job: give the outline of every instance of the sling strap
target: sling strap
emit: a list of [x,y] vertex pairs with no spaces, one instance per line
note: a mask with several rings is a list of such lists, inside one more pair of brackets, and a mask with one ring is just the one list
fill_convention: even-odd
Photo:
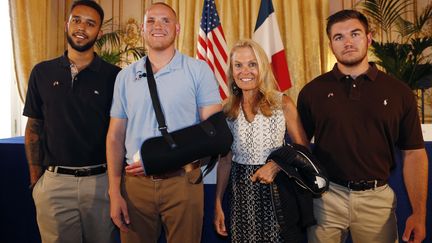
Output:
[[157,88],[153,73],[150,60],[148,56],[147,57],[146,64],[146,68],[148,84],[149,89],[151,97],[152,103],[155,113],[157,121],[159,126],[158,128],[164,138],[170,147],[171,148],[173,149],[177,147],[177,145],[170,134],[168,133],[167,128],[168,130],[166,123],[164,115],[162,111],[160,102],[157,91]]

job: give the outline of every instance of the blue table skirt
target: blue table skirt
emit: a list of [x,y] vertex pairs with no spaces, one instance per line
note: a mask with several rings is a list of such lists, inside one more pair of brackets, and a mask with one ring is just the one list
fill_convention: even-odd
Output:
[[[33,201],[28,188],[29,183],[28,168],[23,145],[23,137],[6,139],[0,139],[0,161],[1,165],[0,176],[1,195],[0,206],[2,213],[0,219],[2,222],[0,237],[0,242],[15,243],[39,243],[40,239],[35,217],[35,211]],[[392,187],[397,195],[398,203],[397,212],[399,233],[401,238],[403,231],[406,218],[410,215],[411,209],[405,188],[403,183],[400,154],[397,154],[397,167],[392,173],[389,183]],[[208,178],[206,178],[205,191],[205,214],[202,243],[219,242],[229,242],[217,236],[214,232],[212,222],[214,201],[215,185],[211,183],[214,181],[214,173]],[[427,226],[428,234],[425,242],[432,242],[432,201],[431,197],[432,185],[432,142],[427,142],[426,147],[429,158],[429,188],[427,208]],[[166,242],[162,238],[160,242]]]

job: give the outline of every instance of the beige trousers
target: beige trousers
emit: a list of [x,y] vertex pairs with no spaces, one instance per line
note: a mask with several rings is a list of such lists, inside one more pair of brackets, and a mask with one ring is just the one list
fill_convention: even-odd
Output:
[[314,199],[314,213],[318,224],[308,229],[308,242],[313,243],[336,243],[345,242],[349,232],[354,243],[389,243],[398,242],[397,224],[395,211],[396,207],[396,199],[395,194],[388,184],[374,189],[363,191],[351,191],[347,188],[330,182],[330,187],[329,191],[323,194],[322,198]]
[[121,237],[122,243],[156,243],[161,233],[161,227],[163,227],[166,234],[167,243],[199,243],[201,238],[204,210],[204,201],[203,185],[200,179],[201,171],[199,167],[189,172],[182,176],[178,176],[167,179],[153,181],[151,178],[140,176],[125,176],[123,186],[123,195],[127,203],[130,219],[129,232],[121,232]]
[[72,175],[57,174],[57,173],[46,171],[38,181],[33,190],[33,196],[35,203],[37,215],[37,220],[41,237],[43,243],[112,243],[116,242],[118,235],[110,217],[110,212],[108,192],[108,179],[106,173],[98,175],[82,177],[76,177]]

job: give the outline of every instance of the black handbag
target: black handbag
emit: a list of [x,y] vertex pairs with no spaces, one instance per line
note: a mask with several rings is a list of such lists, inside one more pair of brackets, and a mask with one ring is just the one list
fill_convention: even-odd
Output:
[[224,156],[229,152],[233,141],[233,137],[226,121],[226,118],[223,112],[217,112],[204,121],[195,125],[172,132],[168,133],[163,113],[161,108],[150,60],[147,57],[146,64],[146,68],[148,84],[153,106],[162,136],[150,138],[143,142],[140,149],[140,152],[144,168],[145,175],[155,175],[177,170],[183,166],[198,159],[201,159],[209,156],[213,158],[208,164],[206,169],[207,173],[214,167],[215,159],[220,155]]

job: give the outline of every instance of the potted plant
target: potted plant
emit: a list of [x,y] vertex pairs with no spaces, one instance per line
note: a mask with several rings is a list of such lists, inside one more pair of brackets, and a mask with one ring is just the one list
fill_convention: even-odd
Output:
[[103,34],[95,43],[96,51],[101,58],[110,63],[120,66],[125,66],[145,55],[145,49],[141,45],[141,41],[140,28],[136,20],[132,18],[128,20],[124,27],[114,23],[113,18],[104,21],[102,26]]
[[[406,82],[409,87],[414,90],[420,88],[423,79],[432,75],[432,57],[431,53],[432,41],[432,35],[428,33],[427,28],[431,28],[432,16],[432,4],[427,5],[419,15],[415,18],[414,23],[402,18],[403,14],[409,12],[409,7],[413,5],[412,0],[364,0],[359,3],[360,10],[371,20],[371,25],[376,28],[371,31],[382,31],[385,37],[385,41],[373,41],[372,46],[372,51],[377,59],[377,64],[383,68],[386,72],[402,81]],[[391,34],[397,34],[391,40]]]
[[[414,5],[413,0],[363,0],[357,5],[360,9],[369,19],[371,23],[373,33],[380,31],[383,35],[382,41],[373,41],[371,50],[376,58],[376,63],[383,68],[385,72],[406,83],[411,89],[415,90],[418,97],[418,90],[421,90],[421,101],[420,105],[421,119],[423,124],[425,121],[425,90],[432,87],[432,3],[428,4],[415,19],[413,23],[401,17],[409,11],[409,8]],[[392,34],[395,34],[392,39]]]

